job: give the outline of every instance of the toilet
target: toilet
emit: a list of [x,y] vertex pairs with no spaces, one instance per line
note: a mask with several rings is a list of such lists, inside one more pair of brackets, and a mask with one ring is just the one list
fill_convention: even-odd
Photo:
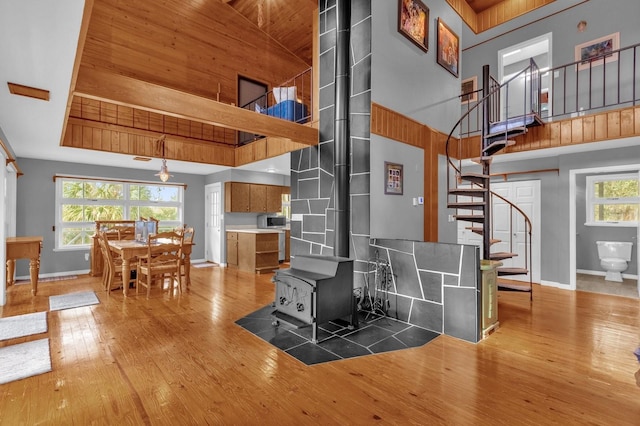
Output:
[[629,242],[596,241],[598,251],[598,255],[601,263],[601,267],[606,270],[605,280],[619,282],[624,282],[620,273],[627,269],[627,262],[631,260],[632,247],[633,243]]

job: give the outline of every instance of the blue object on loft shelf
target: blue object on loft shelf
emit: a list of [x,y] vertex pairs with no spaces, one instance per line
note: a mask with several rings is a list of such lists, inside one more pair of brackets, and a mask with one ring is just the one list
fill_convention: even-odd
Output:
[[261,111],[264,114],[275,117],[302,124],[307,122],[310,119],[306,105],[292,100],[285,100]]

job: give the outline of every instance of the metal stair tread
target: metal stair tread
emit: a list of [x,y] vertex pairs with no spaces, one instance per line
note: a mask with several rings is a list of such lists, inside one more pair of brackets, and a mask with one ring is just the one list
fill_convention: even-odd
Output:
[[484,220],[484,215],[454,215],[454,218],[457,220],[467,221],[474,222],[483,222]]
[[452,195],[462,195],[477,196],[481,196],[488,191],[487,190],[486,188],[451,188],[448,192]]
[[515,145],[515,141],[511,139],[499,139],[495,140],[483,149],[483,153],[488,155],[492,155],[501,150],[507,147]]
[[517,253],[503,252],[491,252],[489,258],[492,260],[502,260],[516,257],[519,255]]
[[482,209],[485,207],[485,203],[480,201],[476,201],[478,202],[452,202],[447,204],[448,209],[449,208],[462,209],[468,209],[477,210]]
[[498,267],[497,270],[498,275],[524,275],[528,274],[529,270],[525,268],[509,267]]
[[531,292],[532,292],[532,287],[529,283],[518,284],[510,282],[511,283],[506,283],[498,281],[497,284],[498,290],[510,291]]

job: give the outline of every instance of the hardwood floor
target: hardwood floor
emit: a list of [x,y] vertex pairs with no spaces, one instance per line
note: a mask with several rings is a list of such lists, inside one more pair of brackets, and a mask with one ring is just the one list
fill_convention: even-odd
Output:
[[[0,385],[0,425],[45,424],[146,424],[150,425],[227,424],[249,425],[362,424],[546,425],[551,424],[637,425],[640,418],[640,388],[636,387],[633,373],[640,367],[632,352],[640,341],[640,305],[636,299],[536,287],[532,304],[527,293],[499,292],[499,330],[477,345],[442,335],[423,347],[310,366],[306,366],[236,325],[233,321],[271,302],[274,289],[269,274],[259,276],[218,267],[191,269],[192,289],[176,297],[155,290],[148,301],[143,295],[126,298],[117,290],[108,297],[100,289],[100,279],[82,276],[75,280],[41,283],[37,297],[31,298],[29,285],[10,287],[7,305],[0,309],[0,317],[48,310],[48,296],[94,289],[100,298],[100,305],[47,313],[53,372]],[[0,342],[0,347],[45,337],[38,335]]]

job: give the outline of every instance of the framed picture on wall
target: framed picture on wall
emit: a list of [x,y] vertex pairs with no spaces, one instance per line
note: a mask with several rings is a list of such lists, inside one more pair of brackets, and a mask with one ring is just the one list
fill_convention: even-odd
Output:
[[439,64],[456,77],[458,77],[459,71],[459,37],[438,17],[437,26],[437,63]]
[[389,162],[384,162],[385,172],[385,194],[398,195],[403,195],[403,165]]
[[461,103],[466,104],[470,102],[477,102],[477,76],[473,76],[473,77],[463,80],[461,84]]
[[398,18],[398,31],[424,51],[428,51],[428,32],[429,10],[421,0],[398,0],[399,9]]
[[598,66],[603,64],[603,61],[610,62],[617,61],[618,57],[618,53],[610,53],[619,49],[619,32],[584,43],[575,46],[575,61],[580,61],[578,68],[579,71],[593,67]]

